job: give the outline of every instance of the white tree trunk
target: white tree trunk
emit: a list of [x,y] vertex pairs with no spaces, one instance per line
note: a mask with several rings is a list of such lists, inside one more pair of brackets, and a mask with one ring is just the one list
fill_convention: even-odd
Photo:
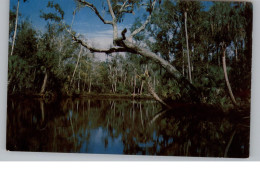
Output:
[[226,60],[225,53],[226,49],[223,45],[222,51],[223,49],[222,53],[223,51],[222,55],[223,54],[222,56],[223,68],[225,79],[226,85],[227,85],[230,97],[234,105],[237,105],[237,103],[233,94],[229,80],[226,67]]
[[12,46],[10,55],[12,56],[13,54],[14,47],[16,38],[17,28],[18,23],[19,9],[19,0],[18,1],[17,3],[16,16],[15,29],[13,37]]
[[184,12],[185,18],[185,31],[186,39],[187,53],[188,68],[189,75],[189,79],[190,83],[192,83],[191,70],[191,65],[190,61],[189,48],[188,36],[187,27],[187,12],[186,11]]
[[79,63],[80,58],[82,51],[83,48],[81,44],[80,48],[80,52],[79,52],[77,61],[73,74],[71,79],[70,86],[70,88],[73,82],[74,77]]
[[47,71],[46,69],[44,78],[43,83],[41,89],[40,94],[43,94],[45,91],[48,77]]

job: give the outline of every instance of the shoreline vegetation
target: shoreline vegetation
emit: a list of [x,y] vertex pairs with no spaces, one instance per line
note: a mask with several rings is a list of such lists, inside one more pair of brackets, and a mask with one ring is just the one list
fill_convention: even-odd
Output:
[[116,99],[133,99],[140,100],[138,99],[147,100],[153,100],[153,98],[151,95],[145,94],[141,95],[135,94],[118,94],[100,93],[84,93],[78,94],[76,93],[68,95],[60,95],[54,94],[50,92],[46,92],[43,94],[31,94],[25,93],[13,94],[9,94],[8,97],[13,98],[23,97],[32,98],[43,99],[41,100],[48,99],[54,99],[58,97],[61,98],[90,98],[107,99],[111,98]]

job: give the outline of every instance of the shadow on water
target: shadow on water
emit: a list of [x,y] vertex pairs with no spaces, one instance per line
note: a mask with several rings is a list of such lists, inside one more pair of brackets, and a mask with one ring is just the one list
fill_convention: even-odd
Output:
[[221,157],[239,157],[243,158],[249,156],[249,112],[233,112],[225,113],[216,108],[200,105],[177,106],[170,111],[162,111],[162,106],[153,101],[149,100],[115,100],[111,99],[107,100],[73,99],[65,99],[58,102],[47,103],[41,100],[31,99],[26,99],[20,100],[8,99],[8,106],[7,135],[7,149],[13,151],[31,151],[54,152],[100,153],[109,154],[173,155],[176,156],[198,156]]

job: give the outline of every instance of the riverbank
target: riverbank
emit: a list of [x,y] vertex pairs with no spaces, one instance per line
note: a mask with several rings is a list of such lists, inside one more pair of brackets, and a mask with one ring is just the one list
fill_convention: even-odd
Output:
[[103,99],[107,99],[111,98],[116,99],[147,99],[147,100],[152,99],[154,98],[150,95],[146,94],[141,95],[137,94],[119,94],[101,93],[85,93],[66,95],[61,95],[47,92],[44,94],[34,94],[28,93],[10,94],[9,93],[8,98],[27,98],[25,97],[32,98],[36,98],[51,99],[59,97],[60,98],[87,98],[96,99],[94,98]]

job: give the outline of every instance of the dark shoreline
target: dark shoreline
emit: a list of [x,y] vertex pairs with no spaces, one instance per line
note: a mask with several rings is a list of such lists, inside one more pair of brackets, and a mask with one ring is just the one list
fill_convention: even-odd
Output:
[[[141,95],[135,94],[137,95],[127,94],[119,94],[99,93],[85,93],[81,94],[65,95],[52,95],[54,99],[59,98],[57,99],[64,98],[98,98],[107,99],[111,98],[116,99],[139,99],[148,100],[153,99],[153,97],[149,95]],[[43,94],[25,94],[22,93],[18,94],[8,94],[7,98],[34,98],[39,99],[37,98],[44,99],[45,99]]]

